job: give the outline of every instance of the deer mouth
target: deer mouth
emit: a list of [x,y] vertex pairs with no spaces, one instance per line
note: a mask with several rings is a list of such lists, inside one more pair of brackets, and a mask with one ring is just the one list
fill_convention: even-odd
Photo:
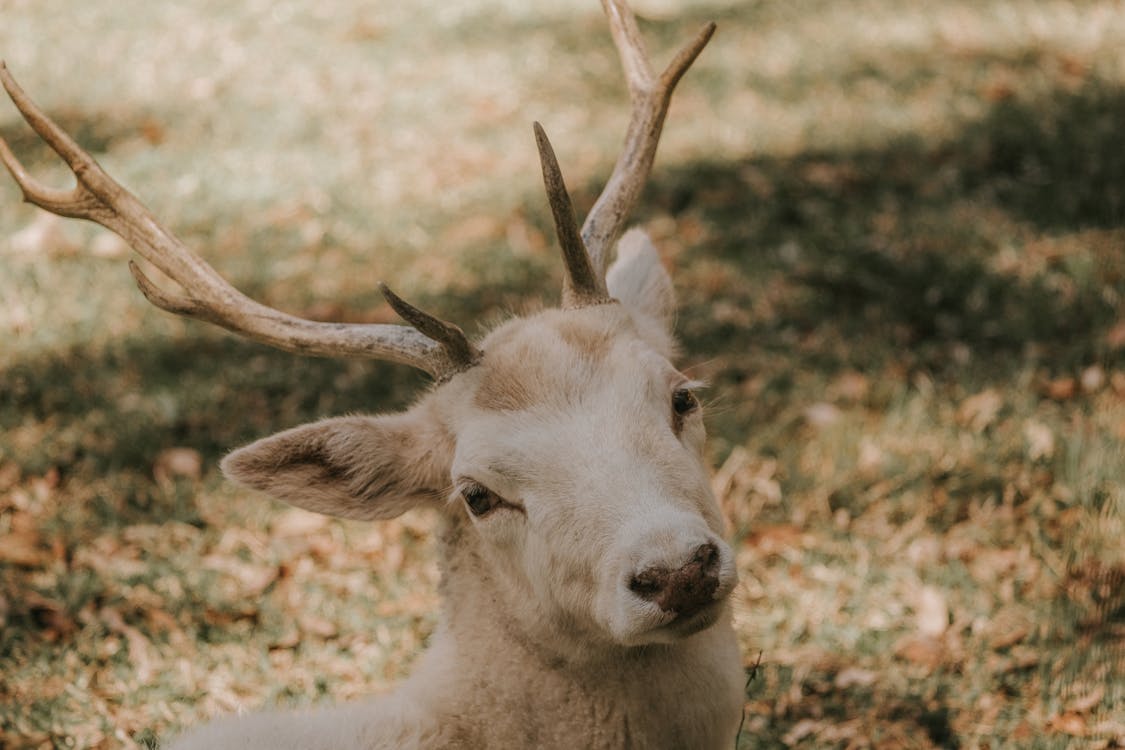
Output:
[[727,597],[715,600],[694,611],[680,614],[676,613],[672,619],[659,628],[678,638],[685,638],[708,629],[718,621]]

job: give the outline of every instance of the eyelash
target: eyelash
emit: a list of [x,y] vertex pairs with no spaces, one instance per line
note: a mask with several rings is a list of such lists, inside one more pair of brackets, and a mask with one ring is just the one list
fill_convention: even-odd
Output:
[[460,489],[461,497],[470,513],[476,517],[483,517],[496,508],[500,502],[500,498],[485,486],[475,482],[465,482]]
[[466,478],[458,482],[458,492],[469,513],[476,518],[484,518],[498,509],[514,510],[526,514],[526,509],[520,504],[509,501],[482,484],[474,480]]

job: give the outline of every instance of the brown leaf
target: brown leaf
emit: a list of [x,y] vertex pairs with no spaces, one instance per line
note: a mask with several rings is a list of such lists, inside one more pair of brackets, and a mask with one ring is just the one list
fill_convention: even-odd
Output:
[[98,613],[99,617],[105,626],[112,632],[124,636],[131,664],[136,671],[137,677],[143,682],[149,682],[156,671],[158,659],[154,658],[152,644],[138,629],[127,624],[119,611],[111,607],[103,607]]
[[897,642],[894,649],[896,657],[909,662],[932,669],[938,667],[943,661],[946,650],[942,641],[938,638],[922,635],[907,635]]
[[1075,394],[1077,390],[1077,381],[1072,377],[1063,377],[1047,382],[1044,387],[1045,394],[1050,398],[1057,401],[1063,401],[1071,399]]
[[788,524],[777,524],[779,525],[761,526],[745,540],[745,544],[765,554],[775,554],[791,548],[798,548],[802,546],[805,535],[804,530],[797,526]]
[[49,550],[43,547],[39,534],[33,531],[13,531],[4,535],[0,543],[0,562],[31,568],[43,567],[49,563],[52,557]]
[[1094,393],[1101,389],[1106,384],[1106,375],[1104,369],[1098,365],[1094,365],[1084,369],[1080,375],[1080,381],[1083,392]]
[[870,386],[869,379],[861,373],[853,371],[847,371],[838,376],[828,387],[828,392],[841,400],[852,402],[861,402],[867,396]]
[[271,524],[271,533],[277,537],[299,537],[307,535],[324,528],[329,522],[329,517],[297,508],[292,508],[284,511],[277,516]]
[[851,667],[840,671],[836,676],[833,682],[834,686],[839,689],[845,689],[854,686],[858,686],[865,687],[874,684],[878,676],[876,672],[859,668]]
[[291,649],[296,647],[300,642],[300,633],[297,628],[291,627],[276,638],[272,640],[269,647],[272,649]]
[[1067,704],[1066,713],[1086,714],[1101,703],[1105,695],[1106,690],[1104,684],[1100,684],[1094,686],[1089,692],[1074,699]]
[[1113,390],[1116,395],[1121,397],[1125,397],[1125,372],[1119,371],[1115,371],[1110,378],[1110,383]]
[[73,255],[78,251],[80,245],[71,238],[71,231],[61,218],[45,211],[37,211],[33,220],[24,228],[10,235],[8,239],[8,246],[13,253],[32,255],[43,257],[57,257]]
[[239,585],[239,593],[246,597],[253,598],[258,596],[279,577],[280,569],[275,565],[262,565],[244,562],[235,557],[216,554],[212,554],[204,557],[200,562],[205,569],[225,574],[235,579]]
[[813,427],[819,428],[829,426],[839,421],[841,414],[840,410],[832,404],[825,402],[818,402],[807,407],[804,411],[804,416],[807,423]]
[[956,416],[958,423],[969,428],[977,433],[983,432],[994,422],[1004,404],[1002,395],[996,389],[988,389],[964,400],[958,408]]
[[994,615],[987,629],[989,647],[994,650],[1003,650],[1009,648],[1022,641],[1030,634],[1030,624],[1027,617],[1023,612],[1013,609],[1003,609]]
[[1024,437],[1027,443],[1028,458],[1032,461],[1052,458],[1055,451],[1055,441],[1054,434],[1049,427],[1035,420],[1030,420],[1024,424]]
[[331,621],[327,619],[316,615],[307,614],[299,617],[297,622],[302,632],[324,639],[329,639],[335,637],[338,632],[336,625]]
[[153,474],[157,481],[163,484],[178,478],[197,480],[201,477],[203,460],[201,454],[194,449],[182,447],[173,447],[159,453],[154,461]]
[[92,256],[107,259],[117,259],[127,257],[130,253],[130,247],[120,236],[108,231],[97,233],[90,243],[89,251]]
[[1125,348],[1125,318],[1115,324],[1105,335],[1105,341],[1111,350],[1116,350]]
[[949,625],[949,611],[944,594],[939,590],[930,586],[924,586],[918,591],[914,605],[917,631],[922,636],[937,637],[943,634]]
[[1027,646],[1018,645],[1013,647],[1007,655],[992,654],[987,661],[989,671],[997,675],[1008,674],[1028,669],[1037,666],[1041,661],[1039,652]]
[[1066,734],[1072,736],[1085,736],[1087,733],[1087,724],[1085,718],[1080,714],[1072,712],[1065,712],[1049,719],[1047,723],[1047,731],[1055,733]]

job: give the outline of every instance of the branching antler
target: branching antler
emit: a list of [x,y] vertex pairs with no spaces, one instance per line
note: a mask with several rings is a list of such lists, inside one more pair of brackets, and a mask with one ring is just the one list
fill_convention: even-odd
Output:
[[129,266],[141,290],[151,303],[167,311],[211,322],[256,341],[292,352],[318,356],[381,359],[407,364],[425,371],[439,380],[472,365],[480,356],[459,328],[412,307],[381,285],[386,300],[414,327],[379,324],[345,324],[310,321],[255,302],[230,285],[215,270],[164,227],[138,199],[109,176],[92,157],[30,99],[0,61],[0,82],[29,125],[68,165],[78,181],[72,190],[60,190],[44,186],[31,176],[0,137],[0,159],[21,188],[25,200],[59,216],[91,220],[120,235],[138,253],[183,288],[183,293],[171,293],[158,288],[132,260]]
[[610,178],[584,222],[582,236],[589,250],[595,271],[604,279],[609,260],[609,251],[616,243],[650,173],[669,103],[676,85],[712,37],[716,27],[712,21],[706,24],[690,42],[682,48],[660,75],[654,73],[633,14],[625,0],[601,0],[625,74],[631,101],[632,111],[623,148]]
[[580,232],[553,150],[542,128],[536,122],[535,131],[545,183],[567,269],[563,298],[563,307],[577,307],[608,300],[605,280],[611,249],[619,238],[650,173],[672,94],[677,83],[709,41],[716,28],[714,23],[707,23],[690,43],[684,46],[660,75],[656,75],[650,62],[633,13],[624,0],[602,0],[629,89],[632,110],[623,148],[611,176],[587,217]]
[[[383,297],[411,326],[329,323],[306,320],[255,302],[234,288],[198,255],[162,226],[139,200],[109,176],[98,163],[30,99],[0,61],[0,81],[29,125],[68,165],[78,181],[74,188],[60,191],[35,181],[0,138],[0,158],[22,190],[25,200],[60,216],[93,220],[121,236],[141,255],[182,288],[178,294],[158,288],[132,260],[129,266],[145,298],[163,310],[211,322],[256,341],[293,352],[320,356],[383,359],[411,365],[441,379],[472,366],[481,356],[459,328],[411,306],[381,284]],[[625,0],[602,0],[629,88],[632,111],[623,149],[611,176],[580,230],[551,145],[538,123],[535,130],[547,190],[566,265],[564,307],[577,307],[609,301],[605,279],[611,248],[618,239],[649,175],[673,89],[714,33],[715,24],[708,24],[680,51],[660,75],[654,74],[632,13]]]

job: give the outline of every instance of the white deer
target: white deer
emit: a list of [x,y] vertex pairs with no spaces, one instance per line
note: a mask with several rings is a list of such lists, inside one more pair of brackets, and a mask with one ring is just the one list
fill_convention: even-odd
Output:
[[261,305],[242,295],[175,237],[32,102],[0,63],[1,82],[31,127],[68,163],[79,181],[72,190],[55,190],[35,182],[0,139],[0,156],[30,202],[56,214],[93,220],[114,231],[184,290],[172,293],[155,286],[133,262],[129,265],[145,297],[164,310],[209,321],[257,341],[304,354],[388,359],[424,369],[436,385],[405,413],[328,419],[292,429],[236,450],[221,463],[227,477],[304,509],[350,519],[387,520],[415,507],[433,507],[441,517],[442,615],[430,646],[411,675],[390,695],[337,708],[225,718],[182,737],[175,748],[567,748],[731,748],[736,740],[742,705],[743,672],[727,604],[737,573],[703,459],[704,429],[694,383],[672,365],[673,286],[645,233],[621,231],[649,173],[673,88],[715,31],[710,23],[657,75],[649,64],[633,15],[623,0],[602,0],[632,95],[632,112],[623,152],[606,187],[580,230],[551,147],[538,123],[535,130],[548,194],[566,266],[562,308],[507,321],[474,345],[459,328],[412,307],[382,285],[383,296],[411,326],[335,324],[307,321]]

